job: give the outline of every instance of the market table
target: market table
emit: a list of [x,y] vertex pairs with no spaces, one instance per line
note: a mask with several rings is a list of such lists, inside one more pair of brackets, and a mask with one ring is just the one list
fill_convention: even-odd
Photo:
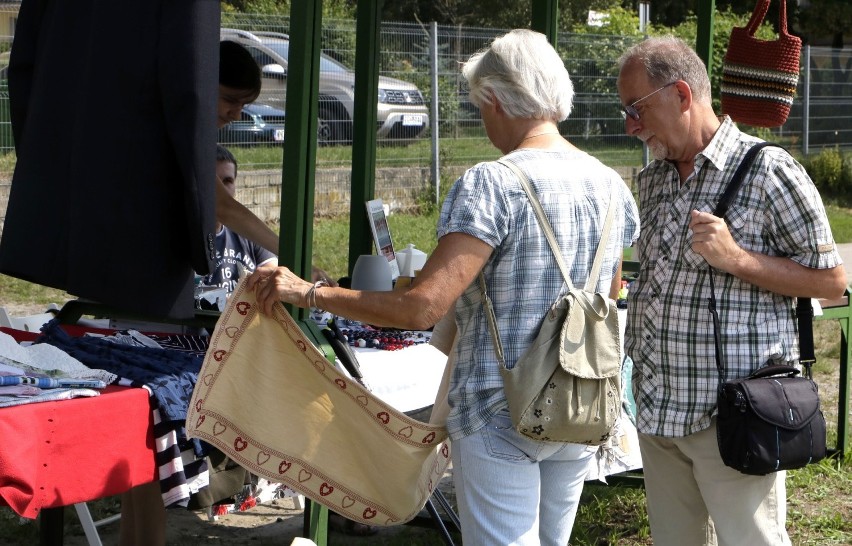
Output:
[[22,517],[35,518],[41,514],[40,527],[42,544],[62,542],[62,507],[123,493],[132,488],[158,479],[154,454],[153,419],[148,390],[110,385],[99,396],[50,402],[40,402],[0,408],[0,436],[6,440],[0,444],[0,504],[9,506]]

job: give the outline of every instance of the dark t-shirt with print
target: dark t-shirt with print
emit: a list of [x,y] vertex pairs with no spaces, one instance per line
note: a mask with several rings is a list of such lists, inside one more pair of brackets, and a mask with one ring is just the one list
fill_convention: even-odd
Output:
[[259,266],[272,259],[276,258],[275,254],[258,245],[223,226],[216,237],[216,252],[215,267],[211,273],[202,279],[202,285],[225,287],[229,294],[235,289],[240,277],[240,270],[237,264],[241,263],[247,271],[252,272]]

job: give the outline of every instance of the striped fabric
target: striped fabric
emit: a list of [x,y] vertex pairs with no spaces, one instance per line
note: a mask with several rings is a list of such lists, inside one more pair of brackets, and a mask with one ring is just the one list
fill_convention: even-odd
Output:
[[794,73],[726,63],[723,67],[723,74],[721,88],[722,95],[762,100],[788,105],[792,105],[799,76],[798,72]]

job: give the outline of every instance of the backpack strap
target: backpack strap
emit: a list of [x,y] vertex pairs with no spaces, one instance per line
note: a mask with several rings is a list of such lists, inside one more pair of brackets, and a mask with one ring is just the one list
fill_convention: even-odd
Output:
[[[528,176],[513,162],[505,158],[497,161],[499,163],[511,169],[520,180],[523,188],[526,193],[535,213],[541,228],[546,237],[569,290],[573,288],[568,267],[563,258],[555,235],[538,198],[530,183]],[[595,286],[599,279],[603,258],[609,239],[614,212],[613,199],[611,198],[608,207],[601,238],[598,244],[592,267],[584,289],[589,292],[595,292]]]
[[[529,179],[524,172],[519,169],[516,164],[506,158],[497,161],[512,170],[519,179],[527,195],[542,229],[547,239],[567,286],[569,290],[573,289],[569,270],[561,254],[555,235],[536,194],[530,184]],[[585,286],[585,291],[593,292],[599,278],[604,253],[608,243],[615,208],[611,197],[608,207],[601,238],[598,245],[590,274]],[[501,366],[505,366],[503,344],[497,326],[492,302],[487,293],[484,275],[481,271],[478,276],[481,298],[497,359]]]

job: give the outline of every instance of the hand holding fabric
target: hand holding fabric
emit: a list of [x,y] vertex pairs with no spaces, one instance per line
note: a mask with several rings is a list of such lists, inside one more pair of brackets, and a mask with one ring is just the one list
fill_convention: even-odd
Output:
[[271,316],[274,303],[278,301],[295,305],[301,307],[308,307],[308,294],[313,285],[297,276],[286,267],[260,266],[247,280],[247,289],[255,292],[256,299],[263,313]]

